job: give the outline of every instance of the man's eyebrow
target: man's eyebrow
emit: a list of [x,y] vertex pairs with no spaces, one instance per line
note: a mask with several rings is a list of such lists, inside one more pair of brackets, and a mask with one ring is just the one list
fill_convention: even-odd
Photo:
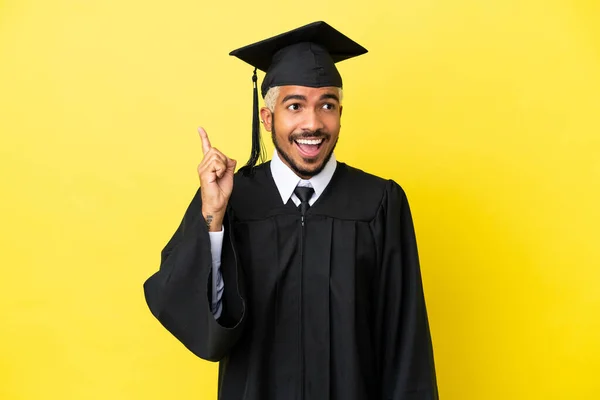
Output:
[[330,93],[325,93],[327,94],[323,94],[320,98],[320,100],[332,99],[337,101],[339,104],[339,98],[336,94]]
[[306,101],[306,97],[302,95],[295,94],[291,94],[284,97],[281,103],[283,104],[284,103],[289,100],[293,99],[297,100]]

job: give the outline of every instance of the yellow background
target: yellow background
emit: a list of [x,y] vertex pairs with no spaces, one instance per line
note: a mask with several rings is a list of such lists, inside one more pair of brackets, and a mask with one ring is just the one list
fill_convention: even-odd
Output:
[[370,49],[369,54],[338,65],[345,80],[345,105],[338,159],[399,182],[409,194],[418,236],[441,395],[445,400],[530,399],[600,399],[600,138],[600,3],[596,0],[432,0],[260,2],[230,1],[4,0],[0,2],[0,246],[0,399],[216,399],[216,365],[197,359],[164,330],[145,307],[141,283],[158,268],[160,251],[174,230],[197,186],[196,166],[202,155],[196,127],[203,124],[215,145],[243,164],[249,153],[251,105],[251,67],[227,55],[231,49],[322,18]]

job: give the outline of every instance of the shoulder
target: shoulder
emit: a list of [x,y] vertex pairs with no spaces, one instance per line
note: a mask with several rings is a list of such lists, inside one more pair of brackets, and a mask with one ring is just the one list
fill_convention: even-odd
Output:
[[270,161],[258,165],[251,169],[244,167],[240,168],[235,174],[234,179],[234,188],[240,190],[248,190],[268,184],[271,180],[270,165]]
[[368,191],[374,191],[379,193],[383,190],[385,190],[388,180],[370,173],[364,171],[358,168],[349,165],[344,163],[340,163],[340,168],[345,169],[345,178],[348,182],[354,186],[358,187],[363,188]]
[[282,205],[281,198],[273,181],[270,169],[270,163],[266,162],[255,167],[250,171],[244,167],[237,172],[234,177],[234,182],[233,191],[229,201],[229,204],[238,217],[245,219],[256,219],[264,218],[274,208]]
[[374,201],[380,201],[388,194],[403,196],[405,196],[405,193],[403,189],[398,183],[391,179],[387,179],[364,171],[360,169],[341,163],[341,166],[346,169],[347,180],[349,184],[371,194]]
[[335,207],[327,210],[336,216],[345,219],[368,220],[372,220],[382,208],[394,203],[401,204],[405,196],[404,191],[400,185],[393,180],[384,178],[364,171],[358,168],[342,163],[338,163],[338,170],[335,179],[331,181],[332,190],[336,193],[333,194]]

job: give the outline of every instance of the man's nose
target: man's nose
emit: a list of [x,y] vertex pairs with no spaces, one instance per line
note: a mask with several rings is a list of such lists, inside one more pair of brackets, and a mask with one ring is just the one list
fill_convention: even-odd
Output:
[[323,123],[318,113],[314,110],[307,110],[303,121],[302,128],[305,131],[309,131],[314,132],[318,130],[323,129],[324,127]]

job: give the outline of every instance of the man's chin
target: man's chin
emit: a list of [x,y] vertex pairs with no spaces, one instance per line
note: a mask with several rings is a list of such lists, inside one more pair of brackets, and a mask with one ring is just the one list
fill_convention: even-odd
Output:
[[306,168],[313,168],[322,163],[322,159],[321,161],[319,157],[309,157],[311,158],[305,157],[301,157],[302,162],[301,163],[297,163],[297,165],[301,165]]
[[324,162],[323,157],[318,156],[316,157],[299,157],[294,160],[295,165],[303,169],[308,170],[318,169],[322,166]]
[[296,173],[304,178],[310,178],[320,173],[323,169],[323,163],[312,163],[310,164],[296,164],[293,169],[294,169]]

